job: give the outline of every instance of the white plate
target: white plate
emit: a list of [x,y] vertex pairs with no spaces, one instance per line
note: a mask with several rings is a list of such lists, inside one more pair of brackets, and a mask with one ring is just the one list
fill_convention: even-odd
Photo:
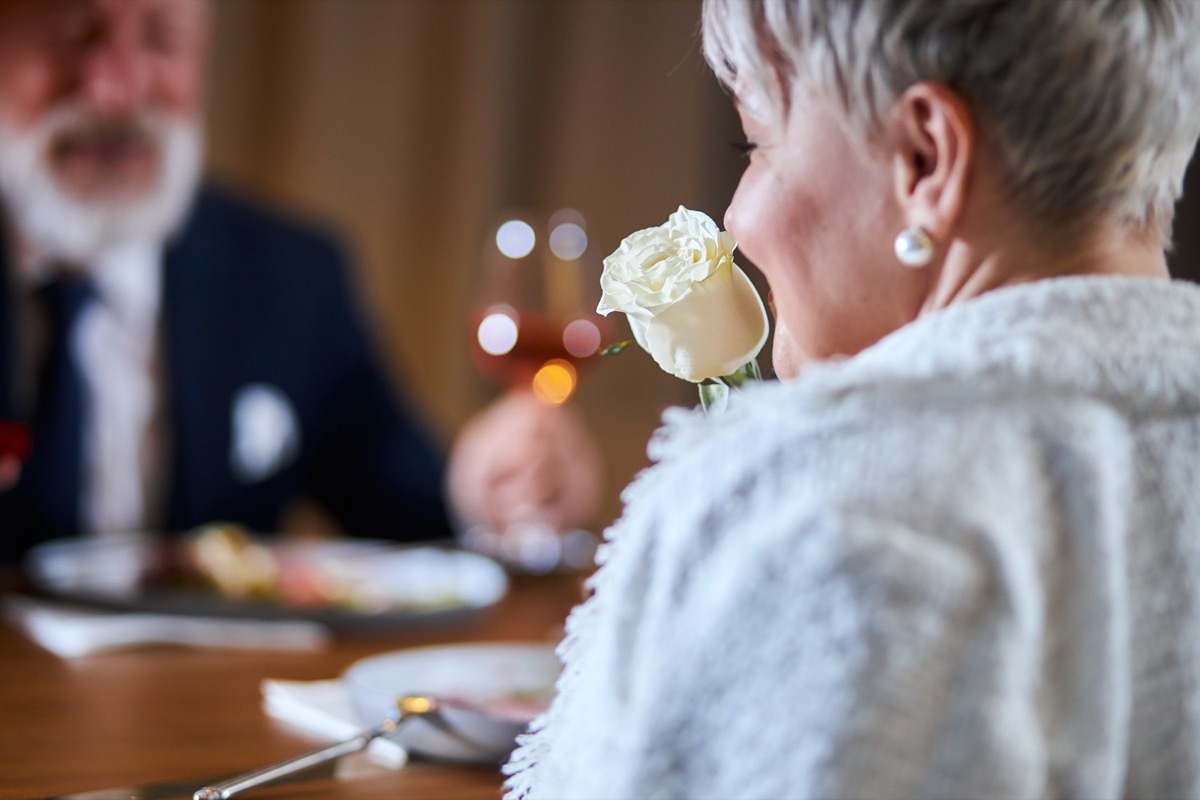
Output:
[[91,539],[60,540],[39,545],[27,556],[26,567],[35,586],[44,593],[82,603],[116,609],[195,615],[312,619],[336,628],[393,627],[418,622],[450,622],[453,618],[481,610],[499,601],[508,590],[508,575],[495,561],[473,553],[430,546],[402,546],[380,541],[348,540],[277,544],[273,546],[293,559],[308,559],[330,572],[355,582],[359,605],[352,608],[332,605],[298,606],[279,602],[234,600],[209,592],[145,583],[164,559],[165,539],[143,533]]
[[[550,645],[538,643],[485,643],[417,648],[387,653],[357,661],[342,676],[351,704],[363,727],[376,727],[392,713],[398,697],[408,694],[443,695],[493,706],[495,701],[514,697],[548,702],[561,667]],[[515,737],[524,730],[532,717],[522,718],[497,714],[468,713],[449,708],[442,714],[443,728],[423,717],[406,720],[391,738],[412,753],[449,760],[491,763],[503,761],[513,749]]]

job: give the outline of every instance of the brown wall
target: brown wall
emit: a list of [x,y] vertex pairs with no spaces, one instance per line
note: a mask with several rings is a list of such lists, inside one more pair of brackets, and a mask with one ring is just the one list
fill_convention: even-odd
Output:
[[[576,208],[586,216],[595,255],[606,256],[629,231],[660,223],[681,203],[721,217],[742,164],[726,143],[738,137],[736,116],[697,53],[698,0],[218,0],[218,36],[210,102],[210,165],[215,176],[287,207],[332,222],[357,249],[364,300],[377,326],[385,357],[445,441],[495,390],[473,372],[467,359],[465,328],[484,231],[501,210],[513,206]],[[694,401],[694,389],[660,372],[640,350],[600,362],[581,387],[578,401],[604,445],[610,466],[604,522],[616,514],[618,491],[644,462],[644,445],[666,404]]]
[[[472,307],[478,252],[493,215],[510,206],[573,207],[586,214],[595,255],[604,256],[630,231],[661,222],[680,202],[720,219],[742,164],[725,144],[739,137],[736,116],[697,53],[699,0],[218,0],[219,32],[210,103],[210,164],[214,174],[261,196],[336,225],[357,249],[364,302],[376,324],[385,358],[445,441],[495,390],[472,371],[467,359],[465,320]],[[578,401],[603,443],[610,466],[603,522],[617,514],[619,489],[644,463],[644,444],[666,404],[695,402],[694,389],[662,373],[637,349],[601,362],[582,386]],[[1200,280],[1200,168],[1193,169],[1179,219],[1173,269],[1181,276]]]

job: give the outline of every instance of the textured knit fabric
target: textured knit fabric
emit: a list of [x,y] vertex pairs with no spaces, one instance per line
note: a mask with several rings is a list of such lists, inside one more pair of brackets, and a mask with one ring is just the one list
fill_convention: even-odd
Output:
[[624,514],[608,533],[589,599],[572,613],[560,654],[566,664],[556,700],[523,739],[508,767],[510,798],[873,798],[1200,797],[1200,288],[1166,281],[1087,277],[1050,280],[1004,289],[920,319],[852,359],[811,367],[800,379],[741,391],[722,416],[673,410],[650,447],[655,463],[626,489]]

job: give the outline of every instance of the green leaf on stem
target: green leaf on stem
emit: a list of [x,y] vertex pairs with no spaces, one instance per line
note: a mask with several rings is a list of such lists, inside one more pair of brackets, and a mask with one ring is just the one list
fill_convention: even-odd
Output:
[[632,342],[631,340],[626,340],[624,341],[615,343],[608,346],[601,350],[599,354],[602,356],[614,355],[621,352],[627,348]]
[[721,378],[724,383],[734,388],[740,388],[749,381],[761,381],[761,374],[756,360],[752,359],[734,372]]
[[698,384],[698,388],[701,404],[707,414],[722,413],[728,404],[729,386],[720,382],[707,382]]
[[727,407],[729,400],[729,393],[731,388],[735,389],[743,387],[748,382],[761,380],[761,374],[756,360],[751,360],[730,374],[698,385],[701,404],[707,414],[719,413]]

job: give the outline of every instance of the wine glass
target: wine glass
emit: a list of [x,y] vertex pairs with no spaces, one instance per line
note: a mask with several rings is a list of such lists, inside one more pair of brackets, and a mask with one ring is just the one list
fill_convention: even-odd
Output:
[[[575,395],[581,377],[597,359],[610,326],[595,310],[599,300],[599,262],[589,250],[584,216],[574,209],[560,209],[550,213],[521,211],[502,214],[488,232],[483,249],[477,307],[470,319],[469,341],[472,361],[478,371],[506,390],[529,391],[544,404],[563,405]],[[544,572],[559,567],[580,567],[589,562],[596,542],[587,531],[558,532],[532,508],[527,516],[514,522],[502,533],[476,525],[463,533],[463,544],[529,571]]]
[[596,358],[607,330],[606,320],[594,311],[599,299],[599,267],[589,251],[584,216],[573,209],[561,209],[545,216],[524,212],[504,214],[487,238],[482,259],[482,281],[479,306],[472,318],[471,355],[477,370],[506,389],[527,388],[546,403],[557,404],[568,402],[577,389],[580,372]]

